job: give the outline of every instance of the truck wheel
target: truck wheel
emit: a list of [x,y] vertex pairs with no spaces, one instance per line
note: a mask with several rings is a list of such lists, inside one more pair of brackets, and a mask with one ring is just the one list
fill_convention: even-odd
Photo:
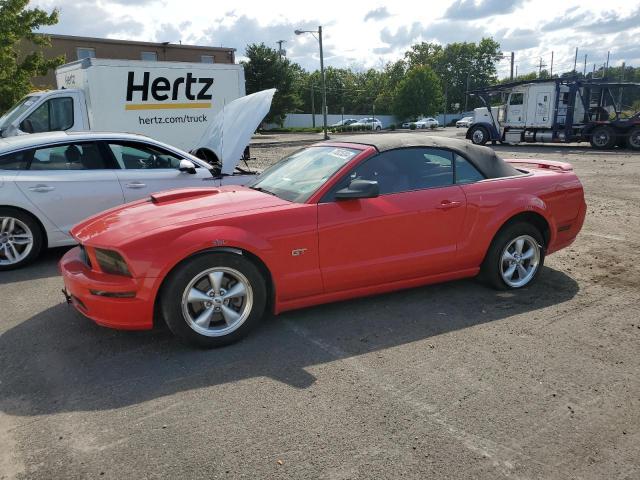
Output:
[[489,139],[489,134],[486,128],[480,126],[476,126],[471,129],[470,136],[473,144],[478,145],[485,145]]
[[610,149],[614,147],[616,143],[616,136],[615,132],[611,127],[607,126],[602,126],[594,129],[591,136],[590,142],[593,148],[602,150],[606,149]]
[[635,150],[640,150],[640,127],[635,127],[630,130],[630,131],[628,135],[627,144],[630,149]]

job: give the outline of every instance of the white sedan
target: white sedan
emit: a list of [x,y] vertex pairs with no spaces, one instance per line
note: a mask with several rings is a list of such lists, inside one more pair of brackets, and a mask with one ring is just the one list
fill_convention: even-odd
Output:
[[223,184],[244,184],[251,178],[253,174],[237,170],[231,175],[221,175],[220,170],[184,151],[140,135],[115,133],[82,133],[49,132],[0,139],[0,271],[21,267],[36,258],[43,248],[74,244],[74,240],[68,233],[71,227],[82,220],[103,210],[146,197],[158,191],[183,187],[219,186]]
[[377,130],[378,131],[382,129],[382,124],[380,120],[376,118],[371,117],[369,118],[365,118],[361,119],[354,123],[350,124],[351,127],[365,127],[365,129]]
[[461,127],[465,128],[469,128],[473,122],[473,118],[472,116],[468,116],[461,119],[456,122],[456,128],[461,128]]
[[406,122],[402,124],[402,128],[411,128],[411,125],[414,124],[416,128],[421,129],[431,128],[435,128],[439,126],[439,121],[431,117],[427,117],[413,122]]

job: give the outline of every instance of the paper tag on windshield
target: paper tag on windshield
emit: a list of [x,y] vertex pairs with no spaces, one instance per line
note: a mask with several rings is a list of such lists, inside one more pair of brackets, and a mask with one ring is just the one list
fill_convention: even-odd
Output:
[[337,148],[328,153],[328,154],[335,157],[339,158],[343,160],[347,160],[354,156],[355,154],[354,152],[346,149]]

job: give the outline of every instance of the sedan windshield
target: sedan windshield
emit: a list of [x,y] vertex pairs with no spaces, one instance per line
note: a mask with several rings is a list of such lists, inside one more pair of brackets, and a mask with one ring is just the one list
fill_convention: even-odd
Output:
[[250,188],[272,194],[289,201],[303,203],[324,183],[343,166],[351,160],[361,150],[339,147],[310,147],[290,155],[265,171],[248,185]]

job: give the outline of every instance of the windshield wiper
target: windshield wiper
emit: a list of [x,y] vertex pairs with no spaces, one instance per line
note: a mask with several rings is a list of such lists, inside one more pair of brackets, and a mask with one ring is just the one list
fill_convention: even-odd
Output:
[[278,197],[279,196],[275,193],[269,190],[262,188],[264,187],[258,187],[252,186],[248,188],[250,188],[257,191],[271,195]]

